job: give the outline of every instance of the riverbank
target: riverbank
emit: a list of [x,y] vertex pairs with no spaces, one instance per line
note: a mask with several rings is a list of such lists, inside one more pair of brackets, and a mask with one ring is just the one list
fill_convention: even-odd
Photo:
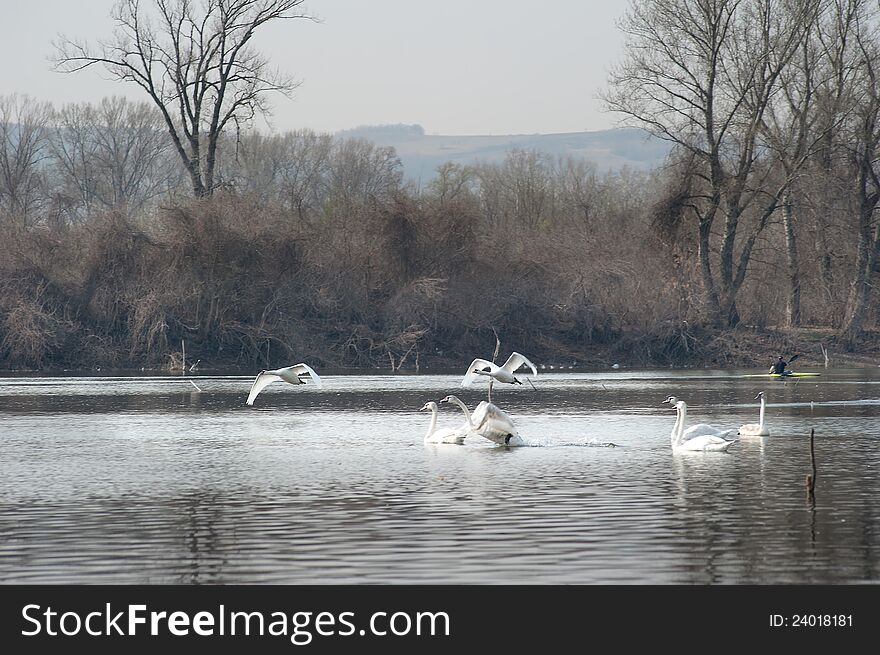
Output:
[[[714,369],[737,368],[767,368],[781,355],[787,359],[798,354],[797,369],[880,366],[880,331],[867,332],[854,349],[848,351],[832,330],[810,327],[791,329],[774,329],[743,327],[722,332],[686,327],[676,332],[645,335],[626,335],[607,343],[592,343],[579,347],[545,343],[534,347],[502,339],[499,359],[504,359],[513,349],[526,355],[541,369],[603,370],[616,366],[622,368],[697,368]],[[491,349],[487,345],[486,352],[459,353],[411,353],[402,361],[379,358],[367,367],[347,367],[336,364],[331,356],[317,352],[297,354],[290,362],[272,361],[249,365],[238,360],[225,362],[222,358],[200,358],[197,353],[168,352],[163,365],[140,365],[132,361],[102,362],[99,366],[72,358],[62,365],[54,364],[38,368],[0,368],[8,372],[41,372],[136,370],[155,372],[199,372],[240,370],[245,372],[306,361],[320,368],[338,370],[380,370],[409,373],[423,371],[456,370],[469,362],[472,357],[491,357]]]
[[594,353],[596,358],[609,366],[615,364],[629,367],[749,368],[768,368],[780,356],[790,359],[793,355],[799,355],[795,368],[880,366],[880,331],[867,332],[852,350],[848,350],[833,330],[811,327],[777,329],[741,327],[732,330],[713,332],[699,330],[684,332],[678,338],[678,347],[670,348],[668,343],[659,343],[647,337],[623,339],[618,343]]

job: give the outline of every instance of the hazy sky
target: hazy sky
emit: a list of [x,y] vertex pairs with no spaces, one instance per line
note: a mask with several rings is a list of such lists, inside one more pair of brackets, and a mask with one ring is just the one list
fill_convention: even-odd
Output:
[[[605,84],[609,65],[620,57],[621,37],[614,23],[627,6],[621,0],[442,0],[307,0],[306,8],[322,22],[298,20],[277,22],[258,34],[254,43],[281,69],[302,82],[291,100],[275,94],[272,128],[279,131],[303,128],[333,132],[366,124],[419,123],[430,134],[463,135],[549,133],[605,129],[614,126],[614,116],[603,112],[595,95]],[[96,100],[114,93],[145,100],[137,87],[103,79],[97,68],[74,74],[53,73],[49,60],[57,34],[94,41],[113,33],[109,12],[114,0],[0,0],[0,94],[24,93],[56,104]]]

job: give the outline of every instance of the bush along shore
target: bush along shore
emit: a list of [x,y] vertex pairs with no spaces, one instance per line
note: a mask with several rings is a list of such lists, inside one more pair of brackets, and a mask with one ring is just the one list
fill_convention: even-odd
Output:
[[616,364],[629,367],[766,367],[780,354],[801,352],[801,366],[841,365],[880,364],[877,333],[868,329],[857,343],[841,340],[833,326],[773,328],[767,308],[775,307],[773,285],[755,285],[755,296],[739,305],[745,320],[730,328],[703,321],[691,279],[680,274],[637,202],[623,203],[626,186],[615,178],[606,181],[607,214],[593,221],[563,220],[511,225],[489,220],[474,199],[444,202],[433,196],[392,195],[379,204],[367,202],[347,210],[298,220],[248,197],[216,194],[212,199],[171,203],[144,217],[108,210],[68,224],[9,225],[0,268],[0,367],[5,370],[118,369],[172,370],[238,368],[245,370],[306,361],[323,368],[365,368],[404,371],[463,367],[475,356],[490,357],[498,338],[506,350],[525,352],[535,363],[597,370]]

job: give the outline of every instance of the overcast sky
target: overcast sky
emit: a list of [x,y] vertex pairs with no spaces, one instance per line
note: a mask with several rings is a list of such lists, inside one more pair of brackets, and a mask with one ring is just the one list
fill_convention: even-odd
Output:
[[[614,23],[627,8],[621,0],[442,0],[307,0],[305,7],[322,21],[279,21],[257,34],[255,45],[272,59],[273,64],[302,82],[291,100],[274,95],[272,129],[282,131],[303,128],[332,132],[367,124],[418,123],[430,134],[461,135],[556,133],[613,128],[615,117],[602,111],[595,94],[605,85],[609,65],[621,55],[621,37]],[[0,0],[0,94],[23,93],[58,104],[96,100],[114,94],[145,100],[137,87],[103,79],[97,69],[73,74],[59,74],[51,70],[52,41],[60,34],[92,41],[112,34],[111,0]]]

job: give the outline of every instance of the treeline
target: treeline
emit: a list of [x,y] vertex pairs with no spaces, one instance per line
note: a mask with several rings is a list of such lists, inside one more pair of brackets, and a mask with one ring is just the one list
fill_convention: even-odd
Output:
[[[788,327],[816,322],[836,328],[851,349],[876,319],[875,280],[880,259],[880,87],[880,14],[873,0],[635,0],[620,25],[626,37],[625,56],[612,72],[604,97],[608,108],[674,144],[677,161],[654,222],[681,262],[698,261],[701,304],[705,315],[717,328],[734,328],[744,320],[775,321],[781,312]],[[758,286],[769,278],[779,282],[785,296],[774,295]],[[785,271],[782,277],[769,274],[774,266]],[[683,302],[694,297],[683,288]]]
[[[506,350],[521,350],[540,361],[606,365],[617,360],[664,365],[699,362],[722,333],[705,299],[698,238],[682,220],[695,196],[692,160],[677,155],[661,171],[600,173],[587,162],[512,150],[501,164],[444,165],[423,189],[406,182],[395,151],[361,140],[305,131],[268,136],[252,132],[226,135],[218,151],[217,186],[210,197],[193,198],[186,176],[152,108],[118,99],[57,109],[27,97],[0,97],[0,220],[7,245],[0,253],[0,368],[180,367],[184,343],[188,363],[201,359],[202,367],[282,365],[305,360],[320,366],[380,366],[397,370],[460,362],[491,354],[497,334]],[[821,158],[808,162],[790,189],[790,215],[783,204],[765,217],[752,206],[742,211],[742,223],[755,227],[750,256],[737,303],[739,325],[770,327],[785,324],[790,272],[785,239],[797,238],[801,324],[841,330],[864,239],[852,185],[862,169],[840,156],[831,174]],[[876,304],[868,306],[866,327],[877,325]],[[708,239],[716,247],[725,236],[717,225]],[[767,154],[765,175],[773,180],[775,161]]]

